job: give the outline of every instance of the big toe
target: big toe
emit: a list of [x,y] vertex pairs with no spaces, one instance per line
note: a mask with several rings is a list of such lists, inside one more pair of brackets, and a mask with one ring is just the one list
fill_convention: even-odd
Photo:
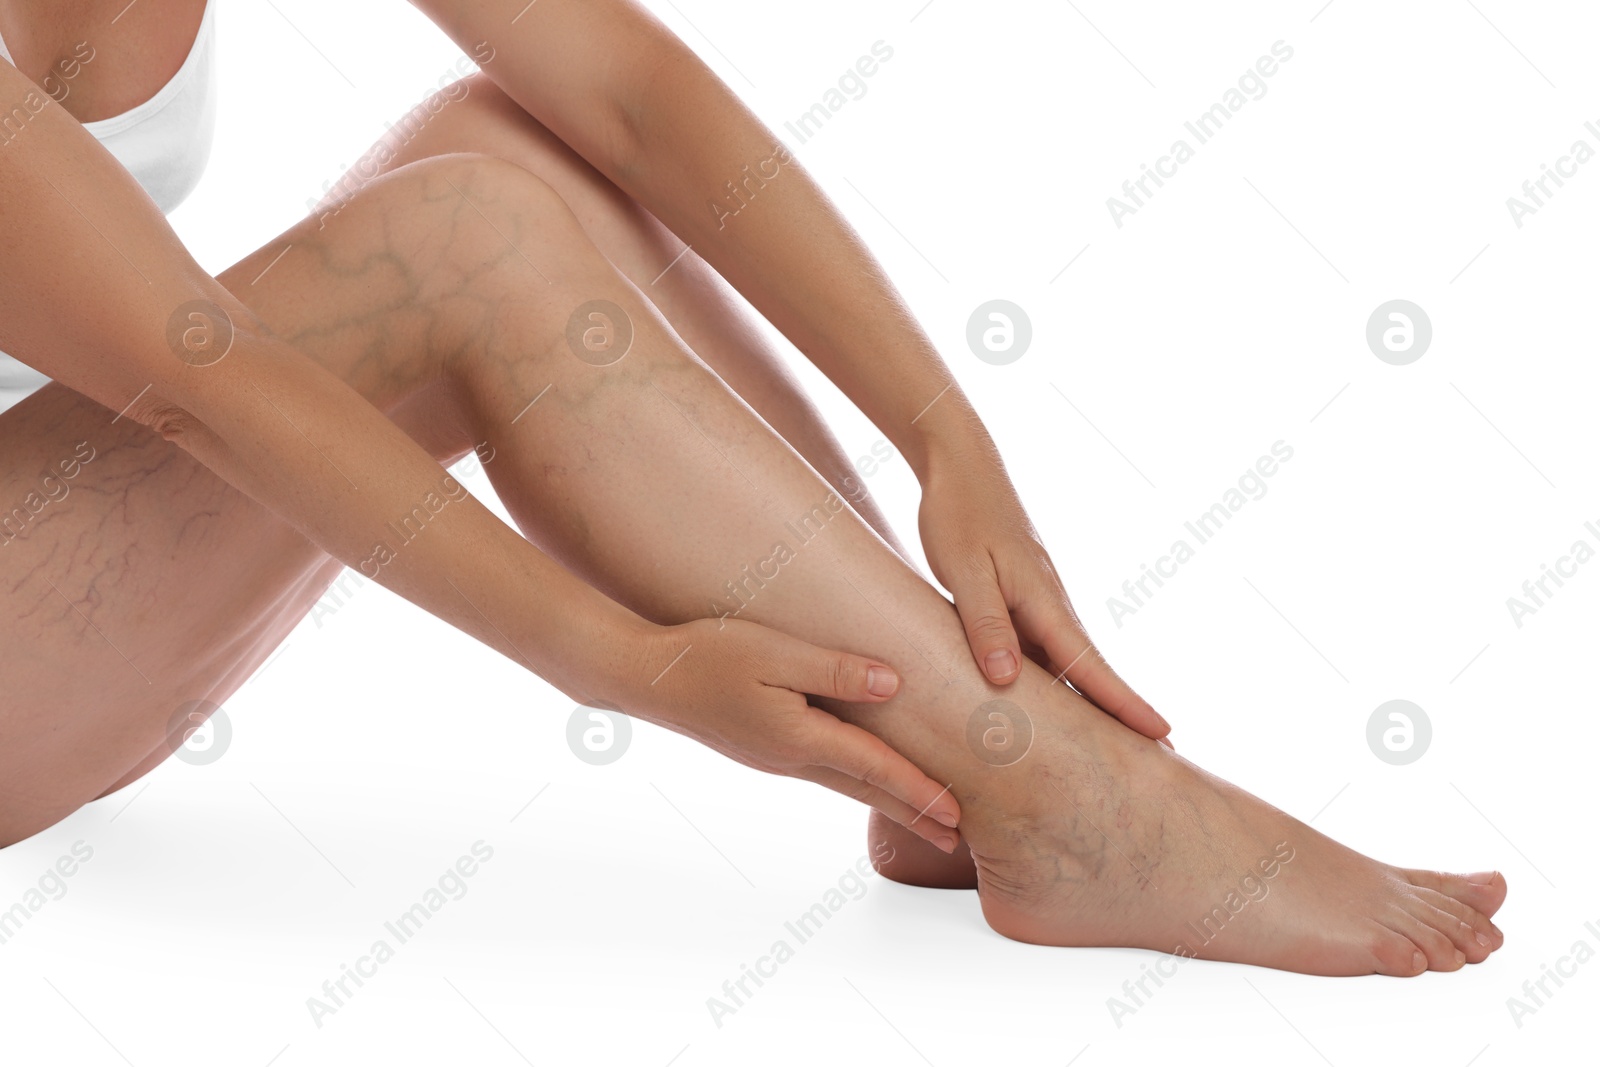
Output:
[[1503,875],[1497,871],[1464,875],[1446,872],[1412,869],[1403,872],[1413,884],[1437,891],[1460,901],[1487,917],[1492,917],[1504,902],[1507,892],[1507,884]]

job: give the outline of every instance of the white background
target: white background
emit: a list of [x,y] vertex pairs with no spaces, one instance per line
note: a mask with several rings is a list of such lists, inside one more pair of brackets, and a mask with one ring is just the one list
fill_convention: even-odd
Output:
[[[1506,1064],[1591,1056],[1600,963],[1587,964],[1518,1028],[1506,1001],[1581,938],[1600,950],[1591,792],[1596,735],[1591,685],[1600,561],[1585,567],[1519,629],[1505,602],[1599,520],[1593,321],[1600,160],[1583,169],[1519,229],[1504,202],[1600,118],[1594,16],[1576,4],[1467,3],[1115,4],[677,0],[653,8],[790,144],[876,250],[988,421],[1085,618],[1112,662],[1172,720],[1181,752],[1355,847],[1392,863],[1507,873],[1506,946],[1485,965],[1413,980],[1326,979],[1194,961],[1119,1028],[1105,1003],[1157,956],[1128,950],[1055,950],[1010,943],[986,929],[974,894],[915,890],[876,879],[719,1029],[704,1004],[865,853],[864,811],[811,785],[761,776],[644,723],[615,765],[588,767],[565,744],[570,702],[498,656],[371,583],[294,633],[283,652],[227,705],[232,745],[207,767],[175,761],[0,857],[0,909],[79,840],[94,856],[0,953],[5,1061],[88,1064],[581,1063],[1071,1063]],[[219,0],[223,122],[207,178],[172,221],[207,269],[219,270],[280,231],[456,60],[448,39],[399,0]],[[1294,459],[1138,613],[1115,626],[1105,603],[1281,439]],[[319,1029],[305,1005],[480,838],[495,852],[450,904]],[[1105,204],[1280,39],[1295,51],[1253,99],[1119,230]],[[1433,321],[1432,347],[1408,367],[1379,362],[1363,338],[1372,309],[1396,297],[1417,302]],[[980,363],[964,342],[967,315],[997,296],[1027,309],[1033,346],[1008,367]],[[1393,697],[1417,702],[1433,722],[1431,749],[1407,767],[1381,763],[1365,742],[1369,714]],[[809,144],[783,130],[880,38],[895,55]],[[867,483],[913,542],[916,485],[898,458]],[[807,368],[849,453],[864,456],[880,435]]]

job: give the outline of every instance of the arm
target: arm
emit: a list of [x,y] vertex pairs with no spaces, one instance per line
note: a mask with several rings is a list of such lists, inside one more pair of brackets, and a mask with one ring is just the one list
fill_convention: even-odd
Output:
[[[1011,623],[1013,610],[1031,644],[1029,655],[1064,676],[1104,709],[1154,738],[1166,734],[1168,724],[1110,669],[1083,629],[986,429],[937,351],[858,235],[782,143],[692,51],[634,0],[470,0],[412,0],[464,49],[478,55],[485,41],[495,50],[483,69],[497,85],[689,244],[847,395],[903,452],[925,490],[921,524],[930,567],[955,597],[975,659],[990,680],[1004,685],[1018,677],[1023,647]],[[729,194],[730,182],[747,204]]]
[[[525,666],[578,701],[605,700],[694,737],[717,736],[724,752],[747,763],[798,776],[815,764],[871,776],[869,795],[892,817],[931,804],[940,788],[870,735],[808,707],[800,691],[876,703],[892,694],[867,690],[870,659],[818,649],[749,623],[721,642],[706,640],[701,666],[711,682],[669,698],[641,685],[684,645],[684,627],[656,627],[576,578],[467,494],[456,495],[438,463],[352,387],[295,348],[272,337],[240,302],[196,264],[133,178],[76,122],[7,63],[0,63],[0,114],[12,100],[25,114],[20,133],[0,145],[0,348],[107,408],[156,430],[239,490],[271,510],[328,553]],[[374,552],[389,523],[428,499],[449,494],[453,505],[438,512],[428,532],[389,556]],[[232,335],[231,346],[199,360],[169,337],[174,324],[189,325],[191,309]],[[803,721],[803,743],[777,752],[768,734],[787,721]]]
[[[471,55],[493,48],[482,69],[497,85],[688,243],[845,392],[905,455],[920,479],[927,477],[935,450],[989,449],[987,432],[946,366],[861,239],[782,143],[694,53],[635,0],[540,0],[511,24],[527,0],[411,0]],[[748,181],[750,207],[731,217],[738,204],[725,187]]]
[[[421,447],[337,376],[260,328],[249,310],[197,265],[137,183],[83,128],[8,64],[0,62],[0,101],[19,101],[31,117],[0,155],[0,348],[110,409],[160,432],[241,491],[269,508],[334,557],[373,576],[373,550],[388,520],[407,514],[431,492],[441,495],[442,469]],[[442,536],[416,539],[378,571],[379,582],[543,676],[571,696],[581,693],[631,645],[619,636],[639,632],[643,621],[556,565],[469,495],[438,516]],[[169,344],[169,324],[182,305],[205,300],[231,321],[234,337],[225,357],[204,367],[185,362]]]

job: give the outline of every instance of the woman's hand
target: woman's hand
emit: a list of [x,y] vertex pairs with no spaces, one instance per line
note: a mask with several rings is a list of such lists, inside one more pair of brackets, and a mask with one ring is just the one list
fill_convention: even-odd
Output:
[[919,511],[919,526],[926,557],[935,576],[953,596],[977,664],[984,675],[996,684],[1008,684],[1019,675],[1023,653],[1131,728],[1152,738],[1164,739],[1171,725],[1112,670],[1088,636],[1030,519],[1025,512],[993,446],[987,443],[985,448],[962,454],[942,454],[929,459]]
[[639,648],[640,680],[617,690],[615,698],[623,711],[676,731],[757,770],[809,780],[866,803],[949,853],[958,845],[959,806],[951,793],[874,735],[809,704],[805,693],[856,703],[879,703],[894,695],[900,684],[894,669],[866,657],[823,649],[753,622],[734,619],[701,619],[678,625],[646,629]]

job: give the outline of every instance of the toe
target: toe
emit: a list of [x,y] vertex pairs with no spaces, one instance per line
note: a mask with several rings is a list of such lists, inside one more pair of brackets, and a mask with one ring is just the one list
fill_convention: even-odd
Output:
[[[1415,918],[1447,937],[1466,963],[1479,963],[1488,957],[1492,950],[1493,942],[1486,932],[1480,933],[1467,918],[1423,898],[1422,894],[1429,891],[1417,890],[1418,895],[1405,902],[1405,909]],[[1440,894],[1431,894],[1443,901],[1450,901],[1465,910],[1464,905]]]
[[1370,947],[1376,973],[1397,977],[1413,977],[1428,970],[1428,962],[1424,954],[1410,938],[1380,923],[1374,923]]
[[1452,897],[1466,904],[1487,917],[1492,917],[1504,901],[1507,891],[1506,879],[1499,871],[1465,875],[1429,870],[1409,869],[1401,872],[1415,885],[1421,886]]
[[1428,969],[1439,971],[1455,971],[1466,963],[1465,953],[1456,947],[1450,938],[1432,925],[1414,917],[1405,907],[1397,902],[1379,921],[1392,930],[1410,939],[1425,955]]
[[[1433,890],[1417,887],[1414,891],[1419,899],[1448,914],[1471,928],[1470,939],[1491,952],[1499,949],[1504,943],[1504,934],[1487,916],[1456,898]],[[1474,954],[1468,950],[1469,958]]]

